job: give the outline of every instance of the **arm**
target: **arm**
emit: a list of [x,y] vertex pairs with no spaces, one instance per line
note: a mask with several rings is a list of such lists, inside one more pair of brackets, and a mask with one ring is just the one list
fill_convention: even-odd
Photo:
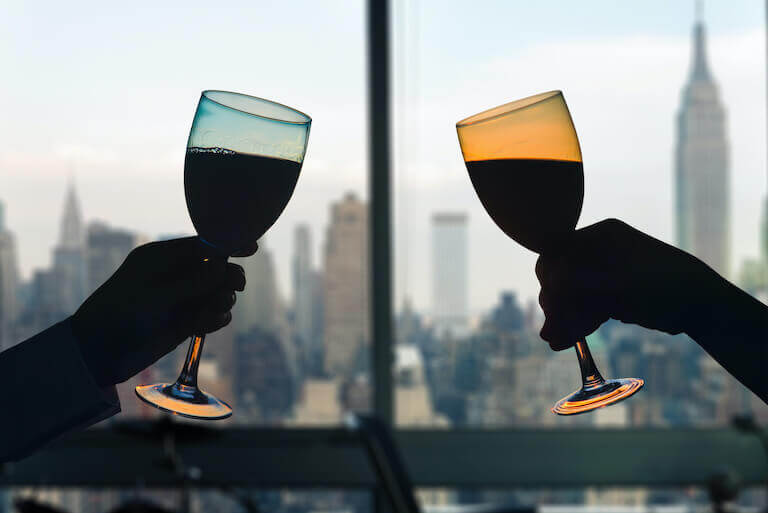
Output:
[[765,374],[768,367],[768,307],[718,275],[713,272],[711,287],[701,308],[702,314],[696,318],[691,320],[684,331],[693,339],[729,372],[768,404],[768,381]]
[[0,423],[0,461],[15,460],[26,456],[34,450],[60,435],[76,428],[84,428],[119,412],[120,406],[114,386],[99,387],[81,357],[77,342],[72,334],[71,321],[67,319],[0,354],[0,374],[2,378],[5,409],[4,422]]
[[697,258],[645,234],[618,220],[606,220],[579,230],[557,250],[540,257],[535,268],[541,285],[539,301],[547,318],[540,335],[555,350],[561,350],[572,346],[577,338],[588,335],[610,318],[673,334],[685,332],[735,377],[768,403],[768,380],[761,378],[761,372],[768,367],[768,307],[731,284]]
[[130,378],[172,350],[193,332],[209,333],[229,324],[236,290],[243,291],[246,279],[241,267],[206,253],[210,250],[195,237],[148,244],[135,249],[112,276],[84,302],[73,316],[24,342],[0,354],[0,382],[3,386],[5,419],[0,428],[0,461],[21,458],[52,439],[75,429],[86,427],[120,411],[114,385]]

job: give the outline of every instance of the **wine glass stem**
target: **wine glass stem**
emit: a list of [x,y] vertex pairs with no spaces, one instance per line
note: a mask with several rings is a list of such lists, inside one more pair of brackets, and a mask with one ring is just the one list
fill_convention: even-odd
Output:
[[597,368],[585,339],[577,341],[575,347],[582,377],[583,388],[588,390],[601,385],[605,382]]
[[191,387],[197,387],[197,381],[198,369],[205,338],[205,335],[193,335],[190,344],[184,366],[177,380],[177,384],[179,384]]

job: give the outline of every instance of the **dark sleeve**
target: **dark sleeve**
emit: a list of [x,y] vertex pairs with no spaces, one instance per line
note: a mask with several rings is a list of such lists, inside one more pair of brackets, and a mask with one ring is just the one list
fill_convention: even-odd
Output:
[[82,359],[77,343],[72,333],[69,318],[0,354],[0,380],[3,396],[4,421],[0,425],[0,462],[21,459],[57,437],[77,429],[82,429],[121,411],[115,386],[101,389],[95,382]]
[[692,320],[688,334],[731,374],[765,402],[768,403],[768,380],[765,375],[768,368],[768,306],[738,288],[723,278],[718,276],[712,293],[704,294],[704,307],[700,309],[701,313],[697,319]]

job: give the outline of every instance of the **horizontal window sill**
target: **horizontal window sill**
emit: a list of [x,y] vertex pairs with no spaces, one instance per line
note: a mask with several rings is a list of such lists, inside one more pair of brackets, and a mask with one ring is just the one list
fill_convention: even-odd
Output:
[[[583,429],[428,430],[398,429],[396,437],[413,481],[417,487],[479,487],[486,488],[614,486],[671,486],[704,484],[713,473],[728,466],[746,483],[762,483],[768,471],[765,453],[756,436],[728,429]],[[372,487],[376,480],[358,436],[342,428],[240,428],[210,429],[196,424],[172,438],[157,432],[148,424],[129,422],[110,429],[94,429],[69,436],[21,462],[7,466],[1,479],[4,485],[89,486],[137,486],[162,487],[182,484],[163,448],[173,446],[186,467],[198,467],[200,476],[193,484],[200,487],[245,486],[264,488],[326,487],[335,488]]]

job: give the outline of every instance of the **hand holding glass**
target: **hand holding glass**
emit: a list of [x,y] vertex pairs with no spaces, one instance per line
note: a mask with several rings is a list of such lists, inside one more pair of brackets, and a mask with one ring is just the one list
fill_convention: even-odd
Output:
[[[292,195],[304,160],[311,123],[310,117],[289,107],[271,101],[242,94],[220,91],[204,91],[201,96],[188,139],[184,173],[185,192],[188,210],[199,237],[210,249],[210,258],[227,258],[232,255],[251,254],[258,240],[279,217]],[[224,419],[233,413],[228,403],[198,389],[197,374],[205,335],[193,335],[184,367],[176,382],[135,387],[138,397],[157,408],[187,417],[201,419]]]
[[[457,123],[457,131],[464,160],[474,187],[484,207],[498,226],[510,237],[533,252],[542,253],[566,240],[569,233],[574,230],[581,211],[584,190],[582,157],[574,125],[561,91],[553,91],[529,97],[482,112]],[[586,342],[583,338],[575,346],[582,376],[582,388],[558,401],[552,411],[561,415],[579,414],[615,403],[631,396],[643,386],[643,379],[633,378],[604,380],[597,369]]]

